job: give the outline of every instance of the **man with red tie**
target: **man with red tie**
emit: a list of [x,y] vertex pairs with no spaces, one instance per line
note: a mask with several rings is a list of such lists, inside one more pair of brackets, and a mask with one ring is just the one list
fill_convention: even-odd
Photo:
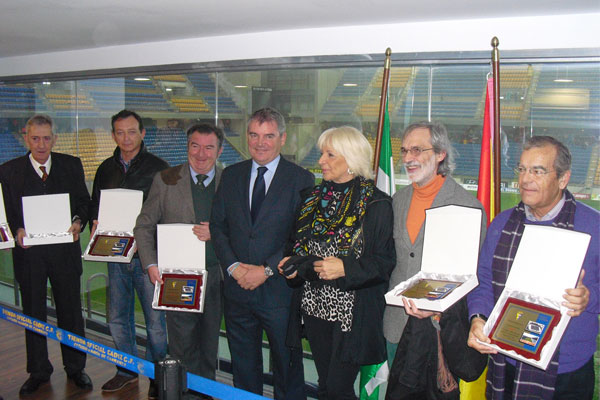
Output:
[[[16,239],[16,246],[13,250],[13,262],[15,279],[19,282],[24,314],[46,322],[47,312],[47,280],[51,283],[59,328],[84,337],[84,324],[81,311],[80,292],[80,277],[82,272],[81,249],[79,241],[79,234],[88,219],[89,194],[85,183],[83,167],[80,159],[69,155],[51,152],[56,141],[52,119],[45,115],[35,115],[27,122],[24,140],[29,150],[27,154],[7,162],[0,167],[0,174],[8,223]],[[22,239],[26,236],[23,217],[22,196],[69,193],[72,222],[69,232],[73,234],[74,242],[60,244],[25,246]],[[20,395],[33,394],[42,384],[49,381],[53,368],[48,358],[46,338],[26,329],[27,369],[31,377],[21,386]],[[86,354],[65,345],[61,345],[63,364],[69,380],[82,389],[88,390],[92,388],[92,382],[84,370],[86,359]]]

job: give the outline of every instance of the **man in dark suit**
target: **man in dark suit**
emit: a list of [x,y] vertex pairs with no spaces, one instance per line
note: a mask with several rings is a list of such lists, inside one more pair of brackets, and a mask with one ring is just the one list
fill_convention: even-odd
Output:
[[[7,162],[0,167],[0,180],[2,184],[7,217],[11,229],[16,239],[17,246],[13,250],[13,261],[15,277],[20,286],[24,314],[46,322],[47,311],[46,306],[47,280],[51,282],[59,328],[84,336],[84,325],[81,311],[80,294],[80,278],[82,271],[81,250],[78,235],[88,219],[89,194],[85,184],[83,167],[79,159],[69,155],[51,152],[56,139],[52,129],[53,122],[49,116],[35,115],[27,122],[24,140],[30,151],[26,155]],[[26,235],[23,218],[22,196],[69,193],[72,223],[69,230],[73,235],[74,243],[30,246],[23,245],[23,239]],[[21,395],[31,394],[50,379],[53,368],[48,358],[46,337],[26,330],[27,367],[30,377],[19,390]],[[63,362],[68,378],[81,388],[92,389],[92,382],[84,371],[86,354],[65,345],[61,345]]]
[[212,202],[222,171],[215,166],[217,158],[221,154],[224,137],[222,130],[210,124],[196,124],[187,130],[188,150],[188,162],[178,166],[164,170],[156,174],[148,196],[137,219],[134,233],[142,266],[146,269],[153,285],[156,281],[162,282],[157,263],[156,236],[156,224],[181,223],[194,224],[193,232],[199,240],[206,241],[205,252],[205,265],[208,273],[203,313],[167,311],[167,326],[169,350],[170,355],[182,361],[187,371],[215,381],[219,333],[222,314],[222,274],[212,246],[209,224]]
[[295,220],[295,213],[300,201],[300,190],[314,186],[314,175],[279,156],[286,139],[285,121],[279,112],[269,107],[255,112],[249,121],[247,129],[248,148],[252,159],[238,163],[224,170],[221,184],[215,197],[211,219],[211,232],[216,253],[225,274],[224,287],[225,319],[229,346],[231,354],[234,386],[259,394],[263,392],[262,353],[262,336],[263,328],[267,335],[273,360],[273,376],[274,396],[278,399],[304,399],[305,395],[301,352],[291,350],[285,346],[285,341],[291,296],[291,292],[282,276],[273,273],[283,256],[283,250]]

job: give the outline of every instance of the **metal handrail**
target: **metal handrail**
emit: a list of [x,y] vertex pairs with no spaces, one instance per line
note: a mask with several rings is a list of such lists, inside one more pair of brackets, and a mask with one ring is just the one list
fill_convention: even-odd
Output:
[[90,297],[91,287],[91,283],[94,279],[99,278],[104,278],[105,287],[106,291],[106,314],[105,312],[106,321],[108,324],[109,310],[108,306],[109,302],[108,277],[105,273],[95,273],[88,278],[86,282],[86,289],[85,293],[86,295],[86,299],[87,317],[91,319],[92,318],[91,295]]

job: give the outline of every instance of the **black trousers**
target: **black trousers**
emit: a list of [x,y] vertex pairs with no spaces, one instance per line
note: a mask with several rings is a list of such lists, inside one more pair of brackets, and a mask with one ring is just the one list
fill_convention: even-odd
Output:
[[[40,245],[23,250],[22,257],[15,258],[15,269],[20,268],[15,274],[19,282],[24,314],[45,322],[47,318],[47,281],[50,280],[56,311],[59,328],[85,337],[84,326],[81,308],[80,287],[80,270],[75,265],[71,265],[72,257],[60,257],[65,253],[55,246],[65,245]],[[45,337],[26,329],[27,370],[33,378],[48,379],[54,370],[48,358],[47,342]],[[74,374],[84,369],[86,360],[86,354],[80,351],[61,344],[61,350],[64,368],[68,375]]]
[[354,383],[358,374],[360,366],[358,365],[341,361],[339,357],[342,334],[338,323],[327,321],[307,315],[303,315],[305,330],[312,352],[318,375],[318,396],[319,400],[348,399],[356,399],[356,395],[354,389]]
[[263,351],[262,347],[263,329],[267,336],[273,364],[273,378],[274,398],[280,400],[305,400],[303,366],[301,349],[291,349],[285,345],[286,334],[288,326],[289,307],[258,307],[255,302],[244,303],[235,302],[225,297],[224,308],[228,344],[230,349],[233,375],[233,382],[235,387],[261,395],[263,391]]

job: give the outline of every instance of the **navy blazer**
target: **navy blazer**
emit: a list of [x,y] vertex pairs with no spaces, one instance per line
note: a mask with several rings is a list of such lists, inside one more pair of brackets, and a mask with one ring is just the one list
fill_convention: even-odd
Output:
[[[276,270],[278,263],[283,257],[283,252],[295,220],[296,211],[300,203],[300,191],[314,185],[314,174],[281,157],[256,221],[251,223],[249,189],[252,160],[247,160],[228,167],[223,171],[220,184],[214,198],[210,223],[211,237],[215,252],[224,271],[224,295],[229,300],[245,303],[251,302],[259,306],[276,307],[281,306],[290,307],[291,291],[284,279]],[[268,265],[276,272],[264,284],[252,291],[243,289],[226,271],[229,266],[237,261],[257,265]]]

